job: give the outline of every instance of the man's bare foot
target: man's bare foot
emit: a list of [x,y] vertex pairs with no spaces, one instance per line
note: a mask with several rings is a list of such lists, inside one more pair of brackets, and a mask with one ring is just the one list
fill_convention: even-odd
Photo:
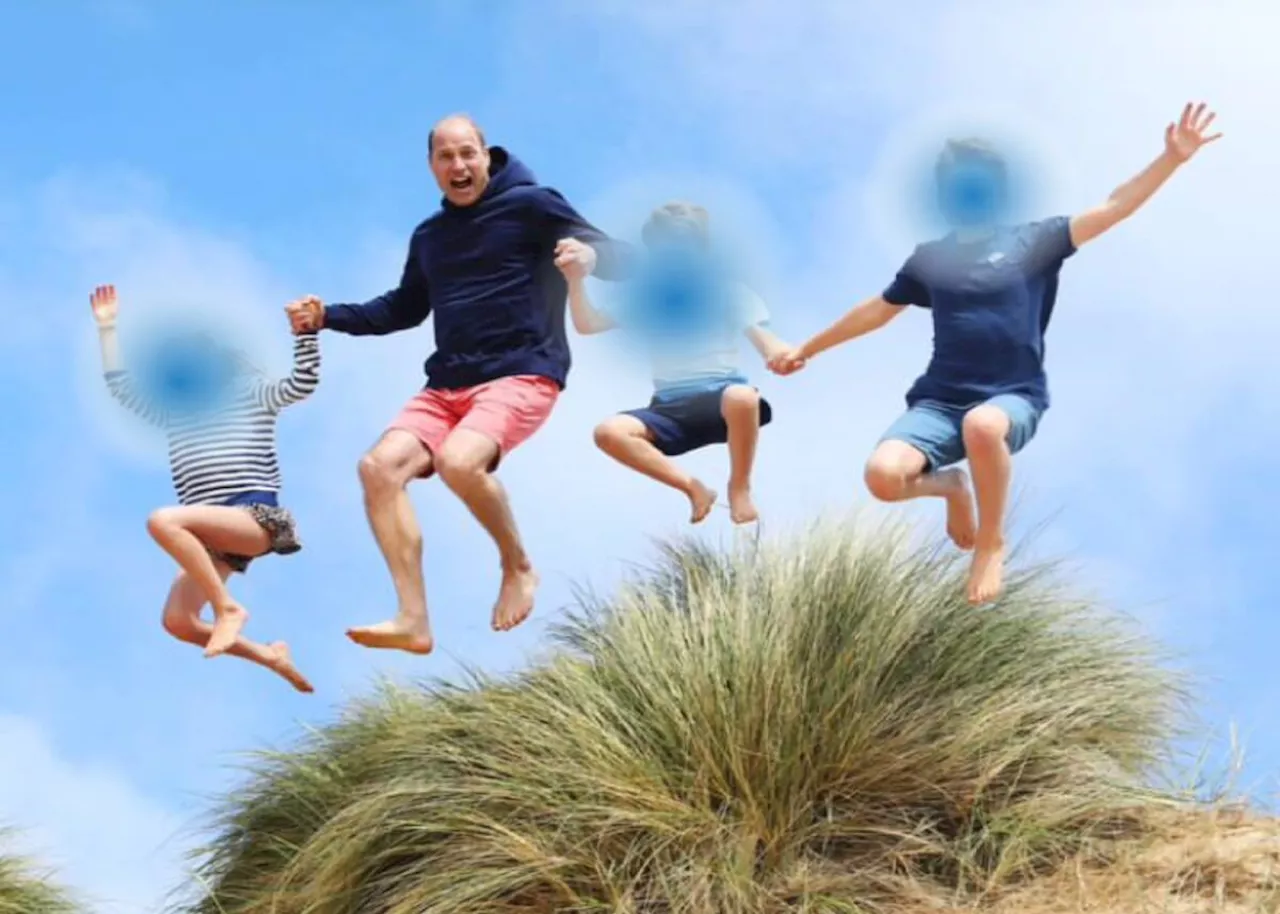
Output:
[[994,546],[980,546],[975,549],[967,589],[967,598],[972,605],[981,605],[994,601],[1002,593],[1003,585],[1004,549],[1002,543]]
[[734,524],[749,524],[757,521],[759,517],[758,511],[754,503],[749,486],[738,486],[730,485],[728,489],[728,495],[731,519]]
[[522,570],[505,570],[499,596],[493,611],[492,626],[495,631],[509,631],[525,621],[531,614],[540,580],[538,574],[529,566]]
[[958,548],[968,551],[974,547],[976,536],[976,525],[973,501],[967,474],[959,468],[952,468],[938,474],[948,487],[946,496],[947,510],[947,533]]
[[706,486],[698,480],[693,480],[688,493],[692,509],[691,516],[691,524],[697,524],[706,519],[717,500],[719,494]]
[[304,693],[313,693],[314,689],[310,682],[305,678],[292,662],[291,653],[286,642],[280,641],[268,645],[268,649],[274,658],[268,667],[287,681],[298,691]]
[[215,610],[212,632],[204,650],[204,657],[211,658],[223,654],[235,644],[249,618],[249,613],[239,604],[232,602]]
[[416,623],[397,617],[398,618],[369,626],[356,627],[346,630],[347,637],[356,644],[367,648],[399,650],[418,655],[427,655],[433,650],[434,643],[429,624],[426,619]]

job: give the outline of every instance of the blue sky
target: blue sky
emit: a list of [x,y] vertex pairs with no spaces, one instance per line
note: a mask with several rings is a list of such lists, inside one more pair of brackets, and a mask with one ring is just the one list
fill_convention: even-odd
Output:
[[[27,830],[26,841],[109,910],[145,912],[183,877],[179,856],[209,797],[233,783],[239,753],[289,741],[299,723],[321,722],[376,674],[447,675],[460,662],[507,670],[538,651],[542,624],[570,599],[571,582],[607,585],[659,535],[680,530],[685,508],[591,451],[589,429],[601,417],[646,397],[644,371],[621,370],[610,341],[578,341],[572,386],[546,429],[502,471],[546,584],[535,620],[505,637],[487,630],[498,569],[486,538],[437,484],[416,488],[439,653],[425,662],[362,652],[341,638],[344,626],[385,616],[393,596],[362,516],[354,462],[419,382],[429,329],[378,341],[325,337],[321,390],[280,424],[286,488],[307,548],[294,558],[261,562],[238,586],[259,636],[288,638],[320,692],[304,698],[237,660],[208,661],[163,636],[157,621],[173,568],[145,538],[144,515],[173,496],[156,445],[119,417],[101,389],[85,296],[95,283],[116,282],[128,310],[202,309],[255,338],[273,366],[287,366],[289,341],[280,305],[309,291],[331,300],[366,299],[395,282],[408,233],[438,199],[424,163],[426,130],[437,116],[464,109],[600,225],[628,232],[647,208],[674,194],[696,197],[748,248],[782,335],[799,339],[884,283],[910,248],[899,164],[954,124],[986,123],[1022,137],[1043,161],[1045,213],[1091,205],[1159,152],[1163,126],[1189,97],[1213,101],[1228,136],[1187,168],[1143,214],[1069,263],[1048,346],[1054,406],[1017,470],[1023,526],[1048,521],[1040,546],[1073,560],[1085,585],[1139,617],[1205,679],[1202,709],[1219,751],[1236,723],[1250,750],[1243,783],[1269,796],[1280,761],[1280,738],[1267,730],[1280,699],[1272,652],[1280,578],[1274,566],[1280,493],[1271,465],[1280,442],[1272,341],[1280,329],[1266,265],[1277,246],[1275,183],[1259,183],[1280,140],[1264,91],[1280,74],[1262,38],[1280,15],[1259,0],[1159,15],[1140,1],[985,5],[916,0],[887,8],[835,0],[786,5],[748,0],[644,3],[498,0],[485,4],[163,4],[129,0],[42,5],[0,0],[3,144],[0,148],[0,379],[6,392],[7,446],[0,450],[0,496],[12,521],[0,529],[6,647],[0,669],[0,820]],[[786,382],[762,380],[779,418],[764,436],[757,485],[768,532],[865,501],[859,467],[928,354],[928,321],[915,314]],[[712,480],[725,473],[721,453],[691,459]],[[726,517],[715,514],[706,536],[729,537]]]

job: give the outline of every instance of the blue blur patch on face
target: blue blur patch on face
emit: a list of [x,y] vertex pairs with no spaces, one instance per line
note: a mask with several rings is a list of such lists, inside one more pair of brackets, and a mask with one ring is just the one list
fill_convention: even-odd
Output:
[[1001,220],[1007,203],[1003,175],[997,167],[981,163],[957,163],[948,167],[938,182],[939,207],[946,222],[954,227],[976,227],[992,225]]
[[666,235],[652,243],[630,291],[631,299],[628,310],[632,317],[632,325],[652,343],[671,343],[702,338],[717,332],[729,318],[728,272],[720,258],[695,236]]
[[134,375],[144,397],[169,413],[191,416],[215,412],[231,400],[238,382],[243,379],[244,373],[232,349],[220,343],[208,334],[185,331],[162,330],[149,335],[130,357]]

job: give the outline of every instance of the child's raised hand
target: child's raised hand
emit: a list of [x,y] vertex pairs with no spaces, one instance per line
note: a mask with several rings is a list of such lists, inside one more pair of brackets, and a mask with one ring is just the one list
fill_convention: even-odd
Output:
[[573,238],[565,238],[558,242],[555,249],[555,265],[568,280],[581,280],[590,274],[595,267],[597,256],[592,246]]
[[118,300],[114,285],[97,286],[89,298],[94,318],[100,327],[107,327],[114,326],[118,312]]
[[767,365],[770,371],[781,376],[790,375],[803,368],[808,363],[798,347],[781,352],[768,360]]

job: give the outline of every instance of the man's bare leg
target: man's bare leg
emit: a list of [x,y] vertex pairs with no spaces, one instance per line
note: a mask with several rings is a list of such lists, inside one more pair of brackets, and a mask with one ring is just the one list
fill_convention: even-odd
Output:
[[[205,595],[189,574],[181,571],[175,580],[164,608],[163,625],[167,632],[182,641],[201,647],[207,645],[214,631],[213,627],[200,618],[201,609],[207,602]],[[227,654],[244,659],[263,667],[282,677],[299,692],[312,693],[314,688],[293,663],[289,648],[285,642],[278,641],[268,645],[260,644],[240,636],[227,650]],[[220,577],[225,581],[231,569],[220,561],[217,565]]]
[[490,470],[499,455],[499,446],[488,436],[464,427],[451,433],[437,455],[436,468],[443,481],[462,501],[494,541],[498,549],[502,568],[502,586],[493,610],[492,626],[495,631],[508,631],[523,622],[531,614],[540,580],[525,550],[504,488]]
[[969,460],[977,502],[978,522],[974,554],[967,590],[968,601],[976,605],[987,603],[997,598],[1003,590],[1003,575],[1005,555],[1004,520],[1011,477],[1012,461],[1007,439],[1010,428],[1010,419],[1004,411],[994,406],[979,406],[970,411],[963,420],[963,432],[966,451]]
[[717,493],[692,476],[683,471],[676,463],[659,451],[652,441],[651,433],[641,421],[632,416],[619,415],[606,420],[595,429],[595,442],[602,451],[622,464],[683,494],[689,499],[691,510],[691,523],[698,524],[706,518],[716,502]]
[[209,552],[209,548],[225,554],[259,556],[270,549],[270,536],[249,512],[237,507],[199,505],[165,508],[156,511],[148,518],[147,527],[152,537],[181,566],[211,605],[215,619],[211,635],[205,647],[205,657],[213,657],[225,652],[236,642],[249,617],[247,610],[232,598]]
[[728,446],[731,468],[728,491],[731,520],[736,524],[746,524],[758,521],[758,512],[751,496],[751,476],[759,435],[760,397],[756,389],[743,385],[732,385],[724,391],[721,408],[728,431]]
[[398,601],[397,615],[393,619],[376,624],[348,629],[347,636],[364,647],[401,650],[422,655],[430,653],[434,645],[427,609],[423,568],[423,538],[407,490],[408,483],[430,471],[433,457],[415,435],[393,428],[360,460],[359,471],[369,523],[392,578]]
[[924,497],[941,497],[947,502],[947,533],[957,546],[965,550],[973,548],[976,536],[973,502],[965,472],[957,467],[934,473],[926,473],[928,462],[924,454],[905,442],[889,440],[879,445],[868,462],[865,472],[866,485],[874,496],[882,501],[895,502]]

